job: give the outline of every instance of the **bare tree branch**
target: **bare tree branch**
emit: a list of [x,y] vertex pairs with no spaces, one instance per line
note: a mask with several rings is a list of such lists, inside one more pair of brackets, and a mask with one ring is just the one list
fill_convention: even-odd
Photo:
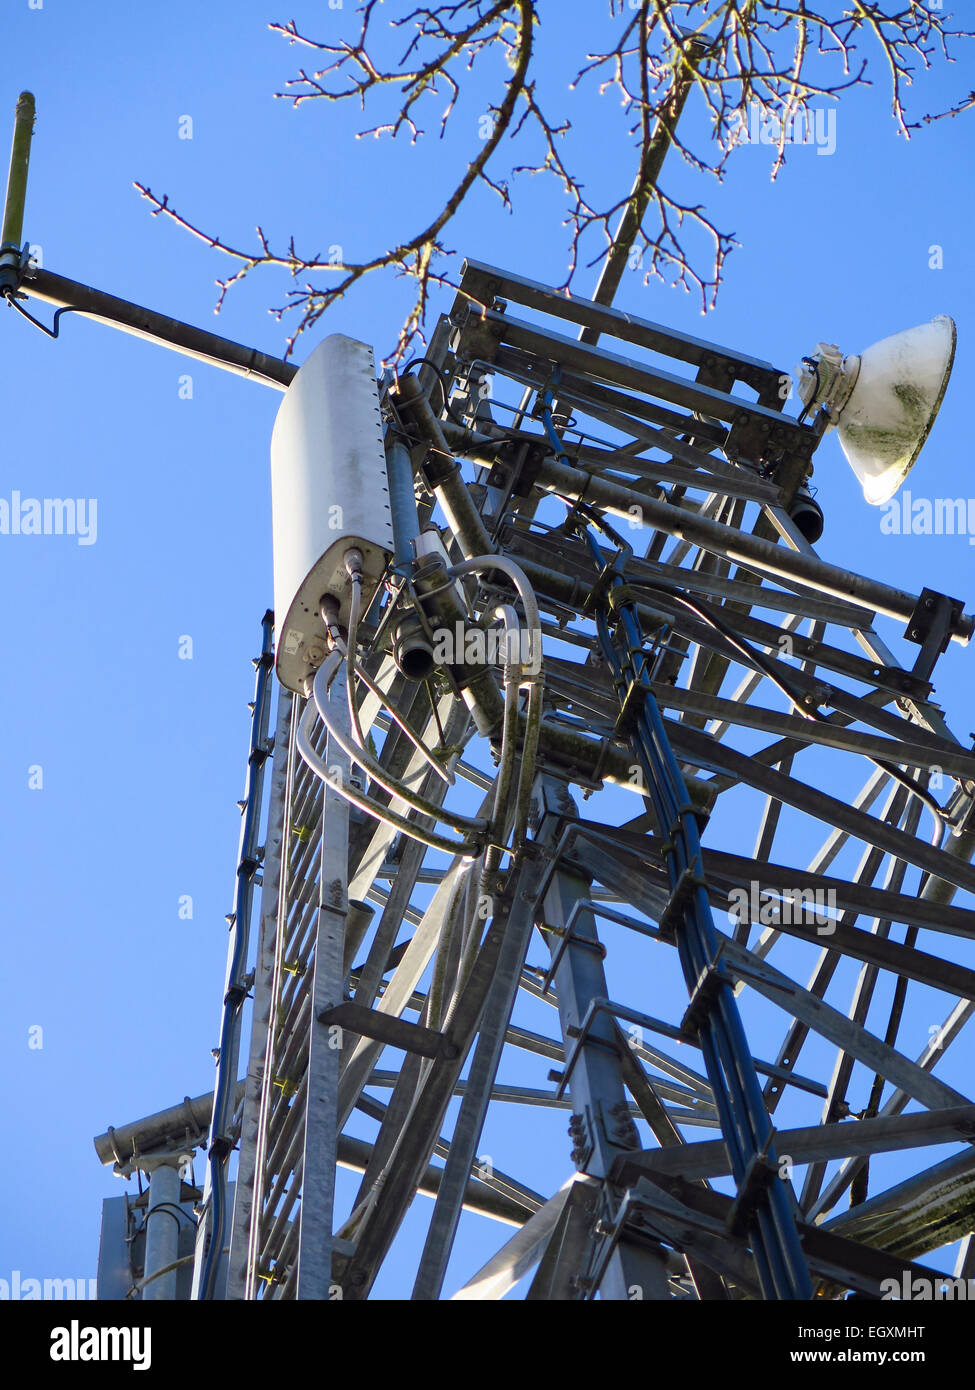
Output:
[[[254,251],[243,251],[204,231],[141,183],[135,185],[153,209],[238,264],[219,284],[218,311],[229,289],[260,266],[286,270],[294,283],[275,316],[298,315],[286,351],[366,275],[387,269],[416,280],[417,293],[390,360],[399,361],[422,332],[432,289],[455,286],[441,234],[480,183],[511,209],[510,178],[544,175],[557,179],[566,202],[567,290],[581,265],[601,265],[601,290],[610,300],[626,264],[699,295],[703,311],[713,306],[733,237],[718,228],[701,203],[676,199],[659,181],[663,155],[668,148],[694,170],[721,180],[753,106],[775,123],[771,177],[779,175],[796,122],[809,122],[815,101],[833,100],[852,87],[874,85],[867,73],[876,63],[883,71],[895,127],[902,134],[975,107],[975,92],[911,125],[903,99],[918,70],[953,61],[950,44],[975,35],[954,27],[932,0],[637,0],[609,0],[609,19],[622,22],[607,49],[581,55],[570,89],[594,81],[594,100],[615,90],[636,155],[634,185],[608,206],[595,206],[586,192],[580,153],[569,121],[550,119],[540,94],[535,33],[545,15],[558,22],[558,0],[459,0],[400,8],[377,35],[377,18],[397,10],[397,3],[363,0],[356,37],[319,41],[299,31],[294,21],[269,26],[293,45],[312,51],[319,66],[300,70],[277,95],[297,106],[312,101],[392,104],[389,113],[356,134],[421,140],[425,115],[438,101],[437,134],[442,139],[475,66],[503,55],[510,73],[482,120],[490,126],[443,205],[420,231],[364,258],[344,261],[299,253],[292,238],[284,250],[274,251],[260,226]],[[500,147],[503,141],[525,149],[528,160],[499,173]],[[696,122],[678,131],[677,118],[689,95],[697,100]],[[401,30],[408,38],[399,59],[383,57]],[[320,282],[322,272],[339,277],[330,285]]]

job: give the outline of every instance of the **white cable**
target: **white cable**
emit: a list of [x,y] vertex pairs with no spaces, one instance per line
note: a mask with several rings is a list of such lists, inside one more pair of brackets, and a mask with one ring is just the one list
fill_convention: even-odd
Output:
[[[526,834],[530,803],[531,785],[533,779],[543,707],[542,697],[540,616],[534,591],[524,571],[509,556],[483,555],[473,557],[451,567],[447,573],[458,578],[469,573],[482,573],[498,570],[508,575],[514,584],[524,607],[529,641],[529,651],[521,654],[540,667],[537,672],[521,672],[520,682],[530,685],[516,801],[517,808],[514,829],[514,845],[519,844]],[[506,690],[505,728],[508,722],[508,671],[506,666],[505,680]],[[504,619],[507,633],[510,619],[503,611],[509,606],[501,605],[497,611]],[[504,758],[504,732],[502,738],[502,763]],[[497,804],[495,810],[495,824],[497,815]]]
[[[447,811],[443,807],[413,791],[388,774],[367,749],[355,746],[336,726],[332,716],[328,686],[337,669],[337,664],[326,660],[317,672],[313,682],[313,699],[319,715],[329,734],[349,757],[366,771],[372,779],[392,796],[404,801],[422,814],[444,823],[461,832],[466,830],[480,832],[487,829],[487,821]],[[345,660],[340,654],[339,661]]]
[[470,843],[450,840],[431,831],[427,831],[389,809],[374,802],[364,794],[357,793],[331,776],[329,770],[316,753],[311,742],[311,729],[317,716],[315,703],[308,702],[296,734],[296,747],[300,755],[315,774],[351,804],[387,826],[402,832],[428,846],[452,855],[459,854],[466,858],[477,858],[479,847]]
[[355,696],[355,678],[361,679],[368,689],[380,700],[392,719],[429,765],[448,786],[452,786],[455,779],[451,768],[445,769],[427,749],[402,717],[389,705],[380,689],[357,664],[357,632],[361,609],[361,572],[354,571],[349,575],[352,586],[347,644],[337,635],[333,635],[334,644],[345,653],[347,676],[347,694],[352,736],[359,748],[366,746]]
[[388,697],[358,663],[355,667],[355,675],[380,702],[388,717],[403,733],[436,774],[449,786],[453,786],[456,780],[453,766],[460,757],[459,753],[453,753],[446,767],[425,747],[422,741],[405,720],[392,707],[388,702]]
[[454,578],[471,573],[482,573],[496,570],[507,574],[514,584],[523,603],[529,633],[530,655],[533,659],[540,653],[541,632],[538,605],[531,585],[525,573],[513,560],[506,556],[485,554],[468,559],[450,567],[447,573]]
[[[313,699],[307,705],[295,739],[299,753],[312,770],[351,803],[374,818],[435,849],[475,857],[481,847],[468,841],[458,842],[417,826],[414,822],[335,781],[311,744],[311,736],[316,710],[329,735],[355,763],[390,794],[423,814],[463,832],[496,829],[505,807],[515,760],[514,730],[516,726],[518,689],[526,682],[530,689],[516,804],[515,838],[524,837],[542,708],[540,673],[526,673],[522,660],[513,661],[510,650],[510,633],[517,630],[517,615],[509,605],[500,605],[496,612],[504,620],[506,637],[505,706],[501,754],[491,827],[485,820],[447,812],[390,777],[364,746],[354,695],[355,676],[371,682],[355,666],[355,631],[358,624],[360,591],[355,573],[350,575],[353,584],[348,644],[339,643],[316,673],[312,688]],[[534,662],[540,650],[540,616],[535,595],[524,571],[508,556],[480,555],[449,568],[450,577],[500,570],[512,580],[524,607],[529,638],[528,658]],[[359,747],[341,733],[331,717],[329,686],[343,661],[347,665],[350,724]],[[429,762],[431,757],[407,728],[404,732]]]
[[517,615],[512,605],[502,604],[495,609],[495,614],[503,620],[505,634],[504,705],[501,752],[496,778],[491,827],[494,844],[488,851],[485,867],[487,873],[497,868],[500,850],[506,841],[505,826],[507,807],[515,761],[518,709],[518,696],[520,687],[521,665],[512,649],[512,633],[520,640],[521,628]]
[[355,699],[355,661],[357,649],[357,633],[361,603],[362,572],[353,571],[350,575],[351,593],[346,656],[347,698],[352,735],[358,747],[364,747],[365,743]]

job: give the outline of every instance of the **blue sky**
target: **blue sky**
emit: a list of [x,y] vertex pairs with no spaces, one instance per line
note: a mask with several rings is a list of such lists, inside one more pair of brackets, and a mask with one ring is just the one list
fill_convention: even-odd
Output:
[[[97,499],[97,540],[82,546],[72,536],[0,536],[0,576],[7,605],[7,734],[0,749],[7,930],[0,1024],[3,1100],[11,1137],[0,1159],[0,1273],[79,1278],[95,1272],[101,1199],[123,1189],[95,1158],[91,1136],[211,1086],[243,781],[260,617],[272,601],[268,445],[279,394],[69,315],[55,344],[10,311],[0,316],[4,416],[2,495]],[[280,355],[287,332],[266,310],[282,302],[287,280],[259,274],[232,293],[216,320],[214,283],[227,261],[163,220],[132,189],[139,179],[224,240],[249,247],[258,221],[279,245],[291,234],[311,252],[336,244],[358,257],[425,223],[475,147],[476,124],[504,71],[491,63],[458,108],[456,131],[443,142],[353,142],[354,112],[310,102],[298,110],[272,96],[306,59],[266,27],[292,17],[311,33],[349,32],[353,11],[306,4],[278,13],[264,0],[147,6],[7,0],[0,136],[6,142],[18,91],[33,89],[38,109],[24,231],[49,269]],[[878,67],[875,90],[849,92],[837,108],[835,153],[796,148],[773,186],[768,147],[739,147],[720,187],[673,163],[667,169],[681,195],[706,202],[717,223],[738,237],[716,310],[703,319],[693,297],[627,272],[616,305],[791,368],[823,338],[852,351],[944,311],[959,325],[954,375],[937,424],[909,485],[915,496],[954,497],[970,493],[967,417],[975,327],[970,234],[973,210],[970,114],[934,125],[907,142],[896,136]],[[924,585],[972,601],[975,554],[966,536],[882,535],[879,510],[867,508],[833,438],[817,452],[815,480],[827,517],[823,558],[918,592]],[[630,187],[634,155],[609,98],[565,91],[579,50],[612,41],[608,5],[547,3],[538,40],[552,113],[569,115],[593,192]],[[564,278],[566,247],[558,190],[537,180],[514,184],[514,217],[482,188],[443,237],[449,248],[550,283]],[[533,1184],[553,1191],[569,1172],[564,1112],[511,1111],[482,1145]],[[372,278],[297,349],[299,362],[325,332],[342,331],[389,351],[412,294],[404,282]],[[953,644],[937,670],[937,694],[959,739],[967,741],[973,653]],[[921,84],[910,102],[916,115],[975,87],[972,56]],[[500,1228],[470,1222],[447,1282],[453,1289],[496,1244]],[[915,1056],[946,1009],[943,998],[905,1020],[904,1049]],[[707,843],[747,847],[732,810],[717,817]],[[408,1292],[406,1256],[392,1260],[378,1292]],[[916,656],[895,624],[880,619],[880,632],[905,665]],[[938,1072],[964,1090],[966,1039]],[[755,1048],[770,1056],[783,1029],[780,1014],[761,1026]],[[810,1044],[802,1069],[828,1075],[830,1052]],[[421,1231],[429,1205],[415,1204],[406,1233]],[[179,920],[179,898],[193,896],[193,920]],[[590,292],[596,272],[581,272],[575,289]],[[41,1026],[43,1048],[28,1048],[29,1029]],[[180,118],[190,115],[193,139],[179,139]],[[192,400],[179,394],[183,374],[192,375]],[[645,955],[628,947],[623,974]],[[44,786],[32,790],[29,769],[41,767]],[[178,656],[183,637],[192,637],[192,660]]]

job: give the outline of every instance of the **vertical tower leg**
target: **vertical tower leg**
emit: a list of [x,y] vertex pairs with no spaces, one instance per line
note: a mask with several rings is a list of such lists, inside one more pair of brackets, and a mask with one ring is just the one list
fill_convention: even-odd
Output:
[[[327,1300],[332,1279],[332,1237],[337,1136],[337,1113],[341,1030],[322,1022],[321,1015],[342,1003],[344,934],[348,903],[349,805],[328,782],[325,787],[318,926],[315,946],[306,1099],[296,1297],[300,1300]],[[349,780],[350,760],[330,737],[327,746],[327,763],[335,779]],[[343,718],[342,734],[348,730],[345,695],[345,671],[340,669],[334,680],[336,718]]]
[[[570,936],[563,949],[564,928],[578,902],[588,900],[592,885],[576,871],[556,869],[544,894],[542,905],[553,958],[559,955],[554,977],[567,1059],[574,1056],[568,1087],[573,1107],[573,1158],[580,1170],[604,1181],[603,1219],[611,1219],[620,1196],[605,1182],[616,1157],[639,1146],[636,1128],[630,1115],[613,1021],[608,1015],[597,1013],[583,1038],[578,1033],[593,1000],[608,998],[603,956],[592,913],[585,909],[575,912]],[[662,1299],[670,1297],[664,1248],[653,1242],[637,1242],[624,1232],[616,1245],[599,1282],[600,1297],[612,1299]],[[544,775],[536,788],[543,809],[537,839],[542,846],[551,849],[557,842],[562,818],[577,811],[564,783]],[[576,1270],[576,1288],[581,1292],[596,1253],[594,1233],[586,1250],[586,1268]],[[577,1239],[566,1247],[576,1260],[582,1251]]]

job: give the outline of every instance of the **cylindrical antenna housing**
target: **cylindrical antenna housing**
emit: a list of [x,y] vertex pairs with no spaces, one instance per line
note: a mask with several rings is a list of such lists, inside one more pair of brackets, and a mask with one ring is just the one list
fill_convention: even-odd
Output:
[[376,591],[394,547],[381,416],[371,347],[343,335],[331,335],[315,349],[294,378],[279,409],[272,436],[271,459],[275,610],[280,621],[276,663],[279,679],[290,690],[303,694],[305,680],[318,668],[327,646],[321,604],[327,594],[336,598],[339,624],[348,624],[351,589],[345,558],[352,547],[361,553],[363,612]]

